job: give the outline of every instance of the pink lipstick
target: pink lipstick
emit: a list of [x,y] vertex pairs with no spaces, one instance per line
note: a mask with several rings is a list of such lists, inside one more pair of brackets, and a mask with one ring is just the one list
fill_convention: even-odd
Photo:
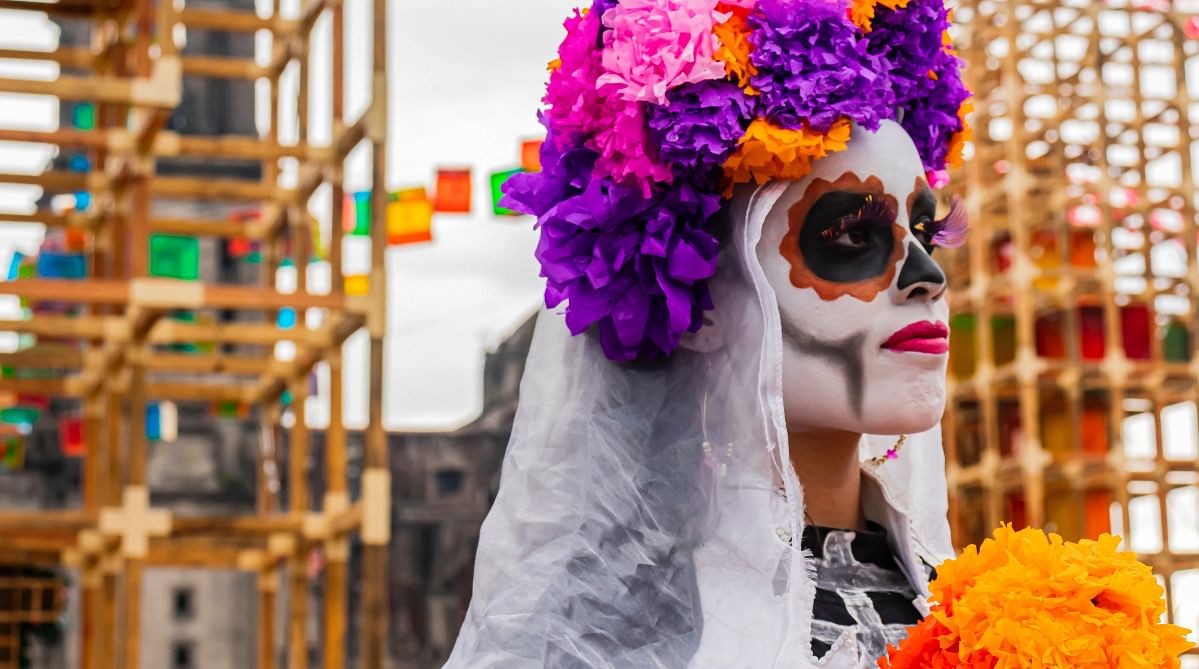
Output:
[[948,327],[942,322],[921,321],[909,325],[894,333],[887,341],[883,343],[882,348],[899,352],[909,352],[936,355],[941,355],[947,353],[949,349],[948,338],[949,334]]

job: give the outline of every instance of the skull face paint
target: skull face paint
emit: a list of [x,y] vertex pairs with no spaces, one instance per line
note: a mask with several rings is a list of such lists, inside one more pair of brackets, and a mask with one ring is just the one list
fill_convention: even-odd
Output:
[[876,134],[856,126],[848,149],[817,161],[811,174],[789,185],[764,222],[757,255],[778,302],[784,335],[783,368],[784,402],[789,430],[835,429],[874,434],[916,433],[933,427],[943,414],[948,344],[946,285],[944,274],[932,258],[931,231],[936,201],[924,178],[923,167],[912,140],[899,125],[886,121]]

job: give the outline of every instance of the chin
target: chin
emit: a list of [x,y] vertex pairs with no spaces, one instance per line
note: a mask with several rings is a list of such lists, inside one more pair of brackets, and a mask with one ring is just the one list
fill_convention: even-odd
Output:
[[869,434],[912,434],[926,431],[936,426],[943,417],[946,399],[945,380],[943,373],[921,375],[899,388],[880,385],[868,388],[858,431]]

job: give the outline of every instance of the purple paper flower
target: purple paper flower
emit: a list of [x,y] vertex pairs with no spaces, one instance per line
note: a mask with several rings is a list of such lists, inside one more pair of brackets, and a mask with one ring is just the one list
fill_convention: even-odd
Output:
[[840,117],[847,117],[871,130],[877,130],[881,121],[894,117],[895,99],[886,75],[887,65],[880,56],[870,53],[855,26],[847,19],[847,5],[841,0],[761,0],[750,17],[751,41],[755,47],[751,59],[760,72],[750,82],[761,93],[763,114],[774,125],[797,130],[806,122],[818,132],[826,132]]
[[936,82],[928,76],[944,54],[943,35],[950,25],[948,12],[943,0],[910,0],[902,9],[891,9],[883,5],[878,6],[871,30],[864,38],[870,53],[886,60],[888,74],[895,97],[894,104],[901,109],[913,100],[927,96]]
[[537,216],[541,235],[536,254],[547,282],[546,305],[552,308],[566,301],[566,322],[573,335],[595,328],[606,356],[613,360],[655,359],[676,349],[684,333],[697,331],[702,323],[702,310],[713,308],[706,281],[715,273],[719,242],[704,226],[721,205],[720,194],[701,192],[686,182],[656,188],[647,196],[638,188],[625,187],[592,175],[598,154],[581,146],[560,150],[554,141],[546,141],[542,150],[542,172],[516,175],[507,182],[502,206]]
[[685,85],[669,92],[666,106],[655,105],[650,108],[648,124],[659,148],[658,153],[660,159],[671,164],[677,174],[707,175],[720,168],[736,148],[755,112],[754,98],[746,95],[738,85],[726,80]]
[[943,51],[931,69],[936,78],[930,77],[931,86],[928,93],[907,103],[901,124],[911,137],[917,148],[927,170],[940,170],[945,168],[952,137],[962,130],[962,122],[958,115],[958,110],[970,94],[960,78],[960,60],[955,56]]

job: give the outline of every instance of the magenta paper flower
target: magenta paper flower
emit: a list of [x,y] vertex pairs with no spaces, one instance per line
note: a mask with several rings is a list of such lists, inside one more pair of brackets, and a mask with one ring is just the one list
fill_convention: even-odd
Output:
[[713,32],[714,26],[727,20],[729,15],[716,11],[717,0],[623,0],[619,5],[604,12],[602,25],[610,30],[604,33],[602,62],[605,72],[599,79],[600,86],[618,85],[618,96],[628,101],[665,103],[667,91],[684,84],[723,78],[725,74],[723,63],[715,60],[714,55],[720,46]]

